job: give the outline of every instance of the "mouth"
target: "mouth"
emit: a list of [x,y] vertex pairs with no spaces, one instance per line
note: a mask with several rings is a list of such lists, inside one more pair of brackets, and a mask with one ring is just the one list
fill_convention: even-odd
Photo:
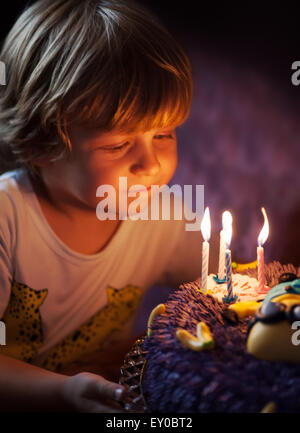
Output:
[[[134,193],[139,193],[142,195],[147,193],[155,192],[156,190],[157,189],[152,190],[152,186],[161,188],[161,183],[153,183],[153,184],[146,186],[148,185],[139,184],[133,185],[123,190],[119,190],[119,192],[123,194]],[[144,186],[144,188],[140,187],[143,186]]]
[[146,191],[144,190],[149,191],[151,191],[151,185],[147,187],[146,185],[144,188],[136,188],[133,186],[128,189],[132,192],[138,193],[136,192],[142,193]]

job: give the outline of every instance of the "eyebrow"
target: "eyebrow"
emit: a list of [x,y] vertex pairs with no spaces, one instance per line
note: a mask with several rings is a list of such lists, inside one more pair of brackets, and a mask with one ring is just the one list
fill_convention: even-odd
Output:
[[105,146],[110,145],[115,145],[124,142],[128,136],[126,135],[121,135],[109,136],[102,132],[98,132],[94,131],[93,132],[87,135],[87,141],[85,145],[88,148],[96,146],[94,145],[99,145],[99,142],[102,141],[101,145]]
[[[96,143],[96,141],[103,139],[103,140],[107,140],[107,143],[104,143],[99,146],[111,147],[119,145],[123,143],[124,143],[124,141],[132,139],[133,137],[137,135],[137,133],[128,133],[124,132],[124,134],[116,134],[109,137],[109,133],[103,133],[102,131],[98,130],[98,137],[97,134],[97,130],[95,129],[91,134],[90,141],[87,147],[93,147]],[[153,134],[164,133],[170,133],[170,134],[175,131],[176,127],[167,128],[166,126],[166,128],[156,129],[153,130]]]

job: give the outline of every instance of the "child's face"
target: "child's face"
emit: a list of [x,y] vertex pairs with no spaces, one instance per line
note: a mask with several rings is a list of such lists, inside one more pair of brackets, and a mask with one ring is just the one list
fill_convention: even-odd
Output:
[[[177,165],[177,142],[175,128],[165,128],[130,134],[122,134],[115,130],[105,133],[80,126],[74,125],[69,128],[69,134],[72,145],[72,151],[69,160],[61,160],[42,167],[41,171],[48,190],[67,202],[95,209],[100,200],[96,195],[97,186],[108,184],[113,186],[117,194],[117,212],[118,208],[119,176],[126,176],[128,189],[134,184],[141,184],[146,186],[167,184],[171,180]],[[136,198],[128,198],[128,204]],[[151,191],[146,198],[150,199]]]

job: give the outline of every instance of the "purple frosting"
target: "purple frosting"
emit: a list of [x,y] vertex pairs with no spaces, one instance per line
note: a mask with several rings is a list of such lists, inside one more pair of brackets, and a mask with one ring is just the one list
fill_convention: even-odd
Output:
[[[204,295],[198,292],[196,283],[191,283],[173,292],[166,303],[166,312],[155,318],[152,328],[152,336],[145,339],[144,349],[148,352],[146,356],[147,362],[142,384],[144,396],[151,411],[164,413],[169,412],[183,413],[188,412],[245,412],[260,412],[265,405],[272,401],[276,403],[278,412],[300,412],[300,365],[287,363],[263,361],[257,359],[245,351],[249,318],[235,324],[228,320],[223,313],[226,307],[209,295]],[[196,324],[203,320],[209,327],[215,341],[215,349],[196,352],[182,346],[176,338],[176,330],[179,328],[188,330],[191,334],[196,335]]]

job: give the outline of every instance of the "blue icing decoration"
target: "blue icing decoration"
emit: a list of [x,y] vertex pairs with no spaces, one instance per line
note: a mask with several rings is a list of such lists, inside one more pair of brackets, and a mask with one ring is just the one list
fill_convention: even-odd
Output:
[[298,280],[295,280],[290,284],[288,289],[286,290],[289,294],[290,293],[300,294],[300,279],[296,279]]
[[[288,282],[284,282],[277,285],[272,288],[267,294],[263,302],[263,303],[267,303],[268,302],[274,298],[285,294],[292,294],[292,293],[296,294],[300,294],[300,279],[296,279],[296,280]],[[290,287],[290,289],[286,290],[286,287]]]
[[300,289],[300,279],[296,279],[298,280],[294,280],[291,285],[292,287],[296,289]]
[[214,281],[215,281],[219,284],[222,284],[226,282],[226,277],[225,277],[222,279],[220,279],[218,275],[216,275],[213,277]]
[[227,294],[227,296],[224,296],[222,299],[224,303],[229,303],[227,304],[233,303],[239,298],[237,297],[239,296],[235,295],[231,297],[230,298]]

